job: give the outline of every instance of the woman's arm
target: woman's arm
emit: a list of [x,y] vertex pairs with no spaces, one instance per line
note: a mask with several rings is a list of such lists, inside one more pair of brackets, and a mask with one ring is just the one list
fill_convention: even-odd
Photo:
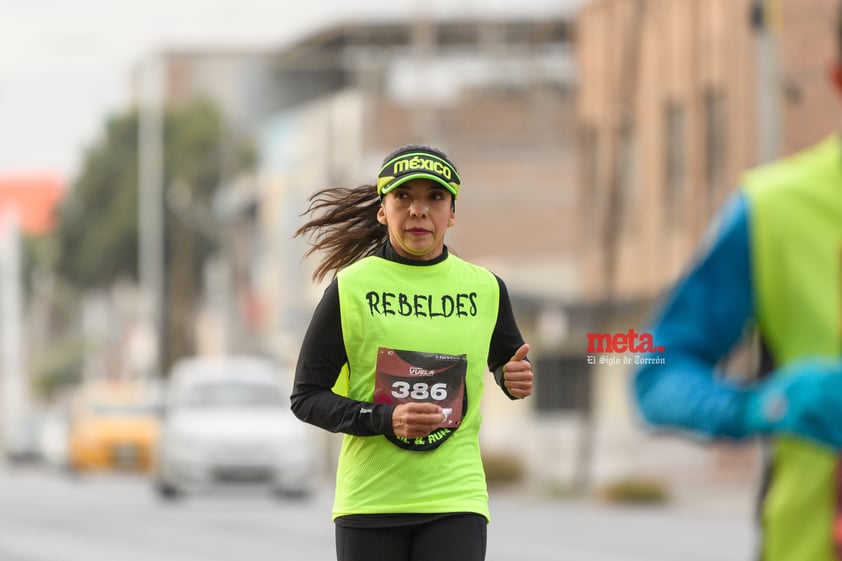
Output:
[[650,424],[687,430],[698,436],[711,437],[742,438],[754,435],[783,434],[800,437],[835,450],[842,449],[842,426],[837,422],[842,405],[842,359],[835,357],[817,357],[805,356],[776,367],[763,382],[740,387],[725,380],[715,367],[740,338],[747,323],[755,315],[748,225],[750,209],[744,196],[740,193],[727,208],[717,235],[685,279],[677,286],[655,324],[653,336],[656,343],[664,347],[666,364],[645,365],[636,373],[635,391],[642,415]]
[[497,319],[490,343],[487,366],[494,375],[496,382],[510,399],[517,399],[517,397],[511,394],[506,387],[504,377],[504,367],[515,355],[524,343],[524,341],[516,322],[507,288],[504,281],[495,275],[499,288],[499,302]]
[[370,436],[384,434],[393,434],[392,413],[394,406],[353,400],[336,394],[332,390],[347,359],[341,326],[338,285],[335,279],[328,287],[314,312],[303,341],[296,368],[295,377],[291,398],[292,411],[302,420],[332,432],[339,432],[361,436]]
[[667,364],[645,364],[636,373],[634,384],[635,395],[643,418],[653,425],[687,430],[700,436],[742,438],[748,435],[744,420],[745,390],[725,380],[715,368],[742,337],[747,324],[754,313],[748,233],[748,210],[745,198],[740,194],[731,200],[721,216],[719,223],[711,227],[689,272],[672,291],[650,330],[657,345],[665,349],[662,355]]

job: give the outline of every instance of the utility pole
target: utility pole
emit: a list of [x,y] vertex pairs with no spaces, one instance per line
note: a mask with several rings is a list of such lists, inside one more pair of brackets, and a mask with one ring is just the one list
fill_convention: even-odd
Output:
[[756,108],[756,142],[758,163],[766,163],[779,157],[781,153],[781,100],[780,75],[777,52],[777,35],[780,29],[780,0],[754,0],[752,6],[751,23],[755,32],[756,82],[757,101]]
[[436,30],[430,15],[431,11],[428,4],[423,0],[415,0],[415,17],[410,32],[411,51],[413,63],[415,68],[416,92],[423,92],[423,99],[417,99],[410,116],[412,134],[417,138],[425,139],[424,142],[434,142],[438,133],[431,101],[427,92],[427,87],[430,80],[431,62],[436,44]]
[[[600,329],[610,332],[617,290],[616,282],[619,253],[619,238],[623,213],[622,202],[623,162],[634,155],[627,153],[627,143],[634,131],[639,72],[641,60],[642,32],[646,11],[646,0],[635,0],[629,4],[631,12],[625,17],[622,36],[623,47],[615,97],[611,101],[609,112],[612,127],[609,132],[608,163],[609,167],[606,211],[602,225],[602,266],[604,282],[604,293],[597,309],[597,321]],[[594,441],[596,435],[589,386],[582,383],[581,402],[587,405],[582,415],[580,436],[578,444],[574,477],[574,487],[581,493],[591,488]]]
[[20,256],[20,239],[19,226],[16,209],[12,206],[0,209],[0,348],[2,355],[0,362],[0,390],[1,402],[0,437],[5,451],[12,432],[21,421],[29,400],[28,380],[24,372],[22,356],[22,315],[21,302],[22,298]]
[[141,67],[140,80],[139,126],[139,233],[139,248],[140,316],[144,331],[151,330],[153,342],[150,349],[149,364],[142,365],[144,378],[161,377],[163,330],[163,246],[164,242],[163,197],[163,161],[164,147],[163,106],[163,62],[158,55],[151,55]]

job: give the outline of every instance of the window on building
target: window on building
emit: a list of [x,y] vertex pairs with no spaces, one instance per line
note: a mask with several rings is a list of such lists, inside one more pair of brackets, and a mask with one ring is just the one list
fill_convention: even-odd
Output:
[[635,129],[631,126],[625,126],[621,129],[618,149],[619,165],[618,169],[619,209],[622,216],[628,216],[628,207],[637,196],[638,180],[637,173],[638,169],[637,162],[637,150]]
[[664,116],[664,186],[668,219],[675,219],[675,212],[679,201],[682,196],[686,180],[685,141],[686,118],[684,109],[679,103],[671,102],[666,105]]
[[598,136],[596,127],[589,125],[583,125],[580,130],[580,147],[579,145],[582,185],[584,192],[583,200],[590,208],[594,208],[598,198],[598,180],[599,176],[598,167]]
[[536,374],[535,385],[536,409],[540,412],[578,412],[589,411],[591,407],[592,375],[583,355],[550,355],[536,358],[534,366]]
[[705,162],[704,167],[706,184],[708,191],[708,203],[710,211],[717,203],[717,195],[723,188],[723,184],[726,179],[727,171],[727,129],[726,100],[725,95],[721,92],[710,88],[705,94],[704,104],[705,118]]

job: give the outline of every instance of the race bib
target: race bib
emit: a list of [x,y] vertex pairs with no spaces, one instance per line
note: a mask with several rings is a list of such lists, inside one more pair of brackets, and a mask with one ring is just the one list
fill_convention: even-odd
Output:
[[460,425],[466,404],[465,383],[467,368],[467,355],[454,355],[398,350],[379,347],[376,365],[374,402],[397,405],[409,402],[429,402],[440,406],[445,414],[445,419],[438,429],[427,436],[415,439],[406,439],[397,436],[393,442],[402,448],[420,450],[427,450],[438,446]]

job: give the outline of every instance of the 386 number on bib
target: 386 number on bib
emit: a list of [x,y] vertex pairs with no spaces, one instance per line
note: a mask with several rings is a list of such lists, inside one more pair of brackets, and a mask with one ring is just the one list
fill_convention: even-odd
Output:
[[443,427],[456,427],[461,423],[467,364],[466,356],[428,353],[380,348],[376,367],[374,401],[380,403],[399,404],[409,402],[428,402],[438,404],[446,413]]
[[426,400],[430,398],[437,401],[445,400],[448,395],[447,388],[447,384],[442,382],[431,385],[423,382],[418,382],[413,384],[403,381],[395,381],[392,385],[392,396],[398,399],[403,399],[410,398],[418,400]]

